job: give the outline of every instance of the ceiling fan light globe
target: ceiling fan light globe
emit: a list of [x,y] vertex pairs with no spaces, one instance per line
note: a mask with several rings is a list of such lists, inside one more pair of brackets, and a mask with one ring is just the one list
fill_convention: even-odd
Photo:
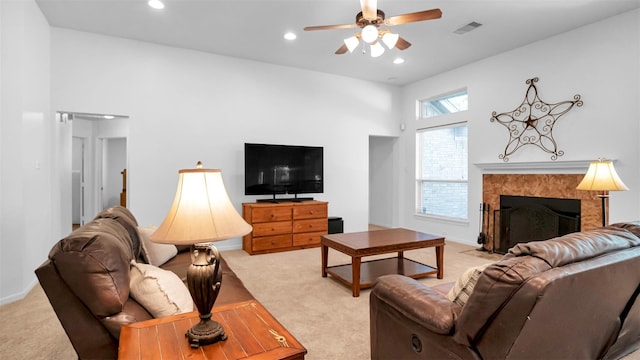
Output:
[[385,51],[384,47],[379,43],[381,42],[376,42],[373,44],[371,44],[371,52],[370,50],[371,57],[375,57],[374,58],[381,56]]
[[359,41],[357,37],[356,36],[352,36],[352,37],[345,39],[344,38],[344,43],[347,47],[349,51],[349,52],[353,52],[357,47],[359,45]]
[[378,37],[378,29],[373,25],[368,25],[363,28],[361,32],[362,40],[370,44],[376,41]]
[[399,35],[388,32],[389,33],[384,34],[382,38],[382,40],[386,46],[390,49],[394,48],[399,38]]

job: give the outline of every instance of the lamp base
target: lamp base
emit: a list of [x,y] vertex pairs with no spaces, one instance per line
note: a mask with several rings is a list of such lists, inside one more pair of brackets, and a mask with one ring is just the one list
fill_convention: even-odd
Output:
[[602,223],[602,227],[608,226],[607,225],[607,216],[606,205],[606,201],[609,195],[606,191],[603,191],[603,193],[598,195],[597,196],[601,198]]
[[214,343],[218,341],[225,341],[227,337],[220,323],[211,319],[212,315],[211,310],[219,293],[222,280],[222,271],[220,271],[220,256],[218,250],[211,244],[194,244],[192,247],[192,262],[187,271],[187,284],[195,304],[199,312],[200,322],[187,331],[185,336],[189,338],[189,343],[192,348],[197,348],[200,346]]
[[192,348],[197,348],[203,345],[212,344],[219,341],[223,341],[227,339],[226,335],[223,328],[219,322],[209,319],[201,319],[201,321],[186,332],[185,336],[189,338],[189,343]]

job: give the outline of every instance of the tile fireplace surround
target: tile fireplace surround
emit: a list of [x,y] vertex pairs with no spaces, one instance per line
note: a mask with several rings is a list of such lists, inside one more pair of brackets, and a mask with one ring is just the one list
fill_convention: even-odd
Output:
[[483,202],[489,204],[490,208],[489,217],[489,225],[487,231],[488,242],[484,246],[488,251],[493,249],[494,236],[493,231],[494,222],[493,215],[495,210],[500,208],[500,195],[527,196],[555,198],[579,199],[581,203],[581,231],[600,227],[602,223],[601,216],[601,199],[597,196],[597,192],[576,190],[577,186],[583,177],[585,173],[573,174],[485,174],[483,176]]

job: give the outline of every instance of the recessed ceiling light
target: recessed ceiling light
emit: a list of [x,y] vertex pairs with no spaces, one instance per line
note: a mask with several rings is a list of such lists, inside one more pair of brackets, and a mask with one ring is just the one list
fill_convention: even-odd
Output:
[[401,64],[405,62],[406,61],[402,58],[397,58],[393,60],[393,63],[396,64]]
[[288,32],[284,34],[284,38],[288,40],[295,40],[297,37],[295,33],[291,32]]
[[149,0],[148,3],[149,6],[155,9],[164,9],[165,6],[163,2],[159,0]]

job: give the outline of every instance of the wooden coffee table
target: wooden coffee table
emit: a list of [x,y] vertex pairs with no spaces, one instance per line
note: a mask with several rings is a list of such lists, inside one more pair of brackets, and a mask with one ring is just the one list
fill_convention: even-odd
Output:
[[118,359],[226,359],[290,359],[303,360],[307,351],[258,301],[248,301],[213,307],[212,318],[221,323],[228,338],[224,341],[192,348],[185,336],[186,331],[200,321],[198,311],[129,324],[121,328]]
[[[322,264],[322,277],[327,277],[327,274],[351,287],[354,297],[358,297],[361,288],[370,288],[375,280],[380,276],[388,274],[401,274],[413,278],[420,278],[428,275],[437,274],[438,279],[443,279],[443,264],[445,237],[423,233],[401,228],[338,234],[322,235],[321,240]],[[404,258],[403,251],[424,248],[435,247],[437,264],[435,268],[409,259]],[[340,265],[327,267],[329,247],[350,256],[352,260],[351,264]],[[362,257],[390,253],[398,252],[397,257],[367,261],[362,262]]]

